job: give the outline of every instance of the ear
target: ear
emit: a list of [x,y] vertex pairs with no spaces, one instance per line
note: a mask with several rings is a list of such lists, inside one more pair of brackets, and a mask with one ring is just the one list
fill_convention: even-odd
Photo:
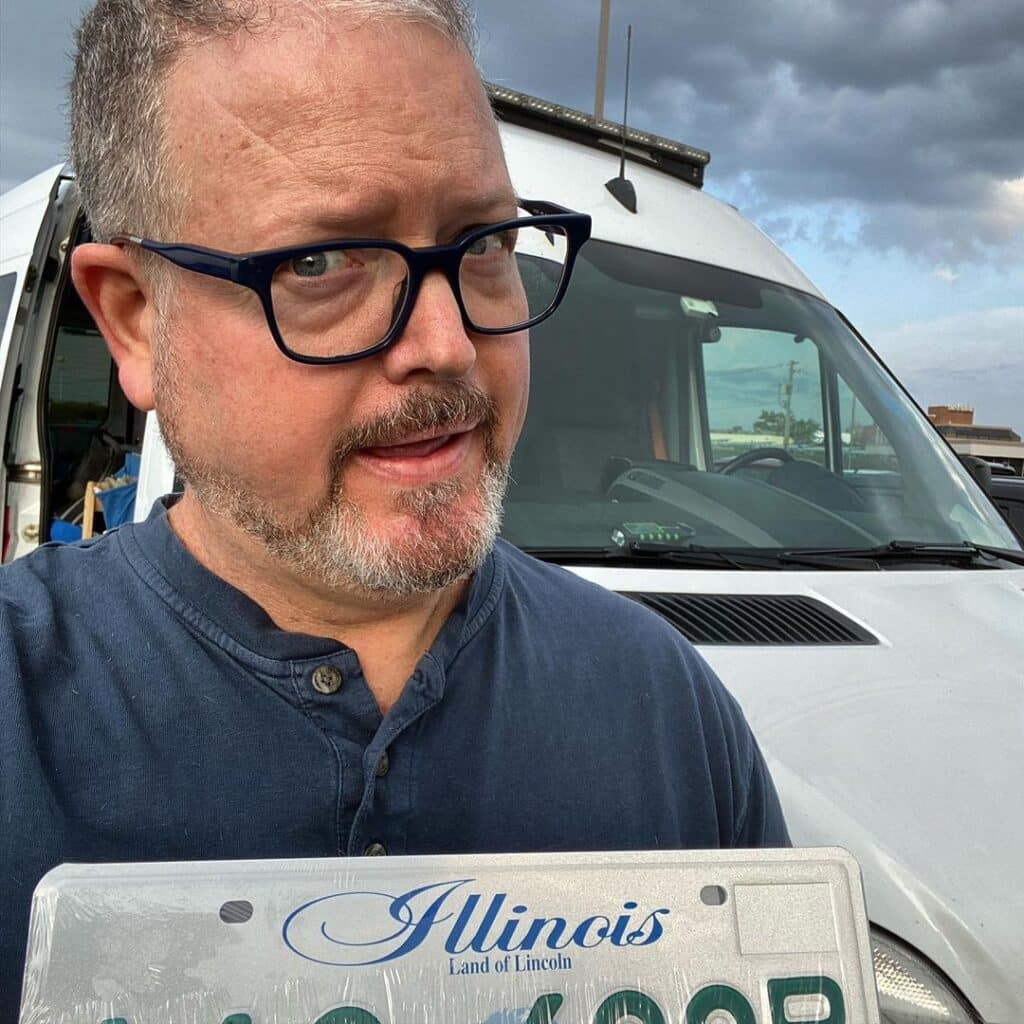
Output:
[[98,326],[118,367],[120,385],[129,401],[141,411],[154,409],[152,379],[152,341],[156,312],[151,281],[142,268],[122,246],[87,242],[75,248],[72,254],[72,278],[79,295]]

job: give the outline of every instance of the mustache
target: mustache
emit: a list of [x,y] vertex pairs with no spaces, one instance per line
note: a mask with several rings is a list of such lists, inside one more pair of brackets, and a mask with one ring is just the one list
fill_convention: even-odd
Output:
[[468,424],[480,424],[486,439],[494,436],[499,416],[494,401],[478,388],[464,382],[451,382],[434,388],[416,387],[406,393],[396,406],[362,423],[346,429],[337,439],[332,458],[332,467],[337,474],[348,455],[357,449],[399,443],[409,435],[427,430],[464,427]]

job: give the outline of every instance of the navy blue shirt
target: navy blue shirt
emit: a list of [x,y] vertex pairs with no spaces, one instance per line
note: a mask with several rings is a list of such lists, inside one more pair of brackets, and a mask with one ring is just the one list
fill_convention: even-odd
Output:
[[556,851],[789,845],[783,817],[763,760],[738,706],[684,638],[647,609],[499,542],[391,710],[382,717],[353,651],[334,640],[281,631],[258,605],[196,563],[172,531],[162,504],[148,520],[76,546],[46,546],[0,570],[0,988],[0,1020],[19,990],[31,892],[43,873],[61,862],[294,857],[471,852]]

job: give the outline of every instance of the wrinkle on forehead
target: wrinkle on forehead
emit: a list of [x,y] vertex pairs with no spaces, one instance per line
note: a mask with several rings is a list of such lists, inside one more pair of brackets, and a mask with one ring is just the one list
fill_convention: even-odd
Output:
[[[444,183],[486,193],[509,183],[497,131],[485,94],[469,55],[431,27],[393,22],[354,23],[351,17],[334,17],[328,24],[281,26],[248,37],[212,40],[192,49],[176,66],[168,82],[168,136],[179,165],[193,169],[196,214],[227,206],[237,214],[259,193],[289,207],[300,189],[362,197],[371,201],[396,200]],[[267,207],[252,214],[273,221],[276,211]]]

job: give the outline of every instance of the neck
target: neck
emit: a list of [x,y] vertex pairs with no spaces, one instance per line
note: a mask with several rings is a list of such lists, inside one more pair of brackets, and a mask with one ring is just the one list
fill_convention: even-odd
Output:
[[429,650],[445,621],[465,592],[468,579],[440,591],[386,600],[363,591],[330,588],[294,571],[270,555],[262,543],[222,517],[207,511],[188,490],[169,512],[169,524],[189,552],[203,566],[257,603],[280,629],[334,639],[357,652],[365,678],[383,713],[396,701],[419,659]]

